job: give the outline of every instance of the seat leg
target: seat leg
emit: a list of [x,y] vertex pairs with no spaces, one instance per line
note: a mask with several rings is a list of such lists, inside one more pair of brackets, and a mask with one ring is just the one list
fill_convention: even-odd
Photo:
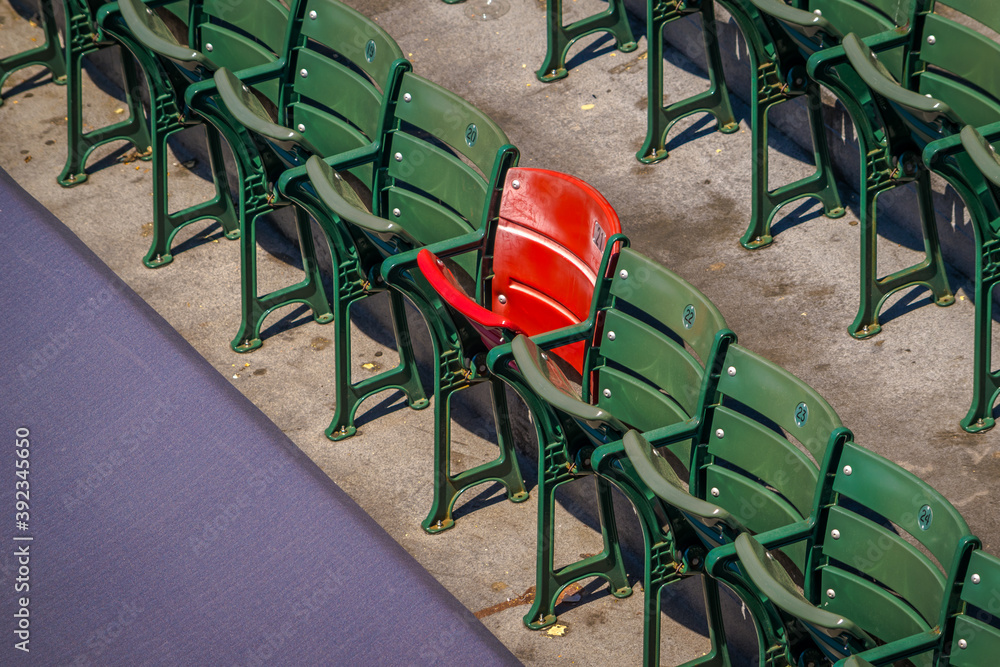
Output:
[[[418,410],[428,407],[430,403],[420,381],[412,345],[403,297],[394,291],[389,292],[392,321],[400,360],[396,367],[373,377],[351,384],[350,308],[353,303],[370,295],[366,281],[355,267],[346,267],[349,261],[339,263],[340,269],[335,272],[334,281],[333,319],[335,330],[335,378],[336,400],[335,414],[325,432],[328,438],[335,441],[353,436],[357,431],[354,421],[357,409],[364,399],[388,389],[399,389],[407,396],[409,407]],[[338,262],[336,250],[333,261]]]
[[[122,140],[130,142],[142,159],[149,159],[152,151],[152,142],[147,122],[137,95],[132,93],[139,90],[138,77],[131,62],[126,58],[125,47],[121,47],[120,58],[125,81],[126,103],[129,108],[129,116],[126,120],[88,132],[83,132],[82,107],[82,61],[84,56],[107,45],[91,45],[84,47],[75,47],[68,49],[67,69],[67,134],[68,148],[67,161],[57,181],[64,187],[76,186],[86,181],[88,176],[85,169],[86,161],[93,150],[105,143]],[[158,67],[154,64],[139,60],[146,73]]]
[[[188,224],[204,219],[213,219],[221,224],[225,237],[232,240],[240,238],[239,216],[236,203],[230,193],[220,133],[211,124],[205,124],[210,165],[215,189],[215,194],[212,199],[172,213],[169,210],[166,142],[157,142],[162,158],[153,156],[154,186],[153,237],[149,250],[143,260],[148,268],[159,268],[171,262],[173,258],[171,250],[173,240],[178,231]],[[178,127],[173,131],[178,131],[184,127]]]
[[[67,140],[68,144],[67,161],[57,180],[64,187],[76,186],[86,181],[88,176],[85,170],[86,161],[93,150],[104,143],[121,140],[130,142],[142,159],[150,159],[152,151],[152,141],[149,127],[138,96],[139,78],[132,63],[126,56],[126,50],[136,59],[146,76],[155,79],[157,84],[164,76],[152,53],[132,47],[122,39],[119,54],[124,78],[126,101],[130,114],[126,120],[84,133],[83,129],[82,108],[82,62],[85,55],[114,45],[106,42],[94,43],[86,14],[71,15],[67,4],[67,24],[73,26],[67,33],[68,46],[66,50],[67,94]],[[151,80],[150,90],[161,90]]]
[[597,477],[598,506],[604,544],[602,552],[556,570],[554,565],[555,523],[555,492],[559,486],[578,477],[570,469],[564,454],[564,443],[557,441],[547,446],[539,461],[539,481],[536,493],[538,500],[538,531],[536,553],[536,586],[534,603],[524,618],[524,622],[530,629],[541,629],[556,622],[555,608],[560,591],[575,581],[597,576],[607,580],[614,597],[626,597],[632,593],[622,562],[610,483],[602,478]]
[[974,370],[973,385],[973,400],[967,415],[961,420],[961,427],[968,432],[981,432],[992,428],[996,424],[992,409],[1000,394],[1000,370],[992,371],[992,346],[993,296],[994,288],[1000,281],[1000,242],[993,240],[984,245],[980,250],[979,267],[976,279]]
[[260,330],[267,315],[278,308],[296,303],[302,303],[312,308],[314,319],[323,325],[333,320],[333,314],[321,279],[308,212],[295,207],[296,225],[305,278],[298,283],[261,296],[257,292],[256,227],[258,218],[271,211],[271,197],[262,180],[253,179],[257,186],[250,184],[243,196],[245,203],[241,217],[243,224],[240,231],[242,316],[240,328],[231,344],[235,352],[248,352],[261,346]]
[[823,116],[819,85],[814,82],[807,82],[805,91],[816,169],[811,175],[773,190],[769,190],[768,179],[769,152],[768,147],[768,109],[792,97],[783,93],[756,102],[752,116],[752,151],[751,220],[745,233],[741,238],[741,244],[748,249],[756,249],[768,246],[773,242],[771,226],[778,211],[790,202],[807,197],[818,199],[823,205],[825,214],[832,218],[840,218],[847,212],[842,204],[834,175]]
[[[954,303],[954,295],[949,286],[938,237],[929,172],[921,168],[915,177],[926,256],[922,262],[881,278],[877,277],[877,226],[876,199],[880,193],[903,183],[895,178],[896,169],[890,166],[883,150],[877,149],[865,162],[862,168],[862,177],[865,184],[861,209],[861,250],[860,257],[861,285],[859,311],[848,332],[854,337],[860,339],[868,338],[880,332],[879,312],[886,299],[894,292],[907,287],[922,284],[931,289],[937,305],[945,307]],[[898,159],[901,164],[907,160],[905,156]]]
[[719,131],[727,134],[735,132],[740,128],[731,107],[730,97],[724,74],[714,11],[714,3],[710,1],[703,2],[700,7],[703,36],[706,50],[710,85],[708,90],[667,106],[662,106],[663,94],[663,30],[666,24],[691,13],[681,2],[663,3],[649,0],[647,4],[648,15],[652,17],[647,23],[647,46],[648,50],[647,67],[647,134],[643,144],[636,156],[639,161],[647,164],[661,161],[667,157],[666,139],[672,126],[679,120],[694,113],[703,112],[712,114],[716,119]]
[[[43,66],[50,70],[55,84],[60,85],[66,85],[66,58],[60,43],[57,27],[54,17],[53,0],[41,0],[40,4],[41,14],[41,24],[45,37],[43,45],[0,59],[0,87],[13,72],[26,67],[38,65]],[[0,95],[0,107],[3,103],[3,97]]]
[[977,251],[975,285],[975,314],[973,380],[973,395],[969,411],[959,423],[964,430],[975,433],[995,427],[994,405],[1000,395],[1000,370],[993,371],[992,337],[994,288],[1000,281],[1000,238],[995,231],[1000,215],[1000,191],[989,183],[967,155],[960,153],[955,160],[946,159],[940,154],[930,155],[929,166],[957,191],[968,209],[976,235]]
[[509,500],[521,503],[529,498],[524,484],[514,448],[514,440],[510,427],[506,397],[503,383],[497,378],[490,375],[489,380],[492,395],[500,455],[497,459],[457,474],[451,474],[450,428],[451,424],[450,402],[455,393],[471,385],[458,378],[440,379],[450,384],[435,395],[434,464],[434,499],[428,515],[421,525],[425,531],[432,534],[446,530],[454,526],[452,514],[456,500],[463,491],[487,481],[498,481],[506,487]]
[[624,52],[634,51],[637,47],[629,22],[623,0],[609,0],[609,8],[604,11],[566,26],[562,22],[562,0],[547,0],[546,14],[547,22],[547,52],[542,65],[536,72],[537,78],[545,83],[566,77],[568,73],[565,67],[567,53],[572,43],[584,35],[602,31],[611,33],[616,39],[617,48]]

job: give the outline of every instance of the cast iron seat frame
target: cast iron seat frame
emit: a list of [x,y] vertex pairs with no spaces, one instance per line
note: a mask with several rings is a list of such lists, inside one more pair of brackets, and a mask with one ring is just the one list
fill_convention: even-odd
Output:
[[[299,0],[292,5],[284,50],[276,61],[235,74],[227,68],[220,68],[211,80],[191,86],[186,95],[187,105],[231,141],[240,177],[239,214],[241,233],[241,324],[230,345],[236,352],[247,352],[262,346],[261,331],[266,317],[279,308],[297,303],[308,305],[317,323],[326,324],[335,318],[322,281],[308,210],[294,206],[304,276],[301,281],[260,296],[258,292],[256,224],[259,217],[291,203],[274,187],[286,170],[303,166],[310,155],[333,158],[372,146],[379,132],[382,109],[395,63],[403,58],[401,49],[386,32],[364,15],[337,0]],[[370,163],[349,169],[367,190],[374,189],[375,170]],[[255,95],[260,95],[275,105],[278,117],[274,119]]]
[[[312,155],[303,167],[287,170],[277,182],[281,195],[311,213],[327,236],[334,264],[332,309],[334,314],[336,410],[326,435],[334,441],[356,434],[355,414],[363,399],[391,388],[402,389],[415,410],[430,405],[419,380],[402,290],[390,289],[383,260],[419,246],[479,239],[495,217],[506,172],[517,163],[518,154],[499,127],[475,107],[445,89],[411,73],[408,61],[395,61],[375,141],[370,146],[324,160]],[[401,364],[394,369],[351,383],[350,307],[370,295],[388,291]],[[462,359],[448,356],[435,358],[435,395],[479,380],[477,367]],[[369,164],[374,174],[371,214],[337,171],[354,170]],[[521,500],[527,495],[512,449],[503,452],[508,469],[501,476],[511,498]],[[444,446],[436,433],[435,447]],[[438,326],[433,318],[426,324]],[[513,439],[505,438],[508,449]]]
[[[143,66],[150,89],[150,122],[152,130],[153,186],[153,226],[152,241],[143,261],[148,268],[158,268],[172,262],[171,244],[176,234],[187,225],[203,219],[212,219],[220,224],[227,239],[238,239],[241,233],[237,205],[230,190],[220,133],[212,125],[207,125],[184,104],[184,93],[192,86],[211,77],[215,70],[224,65],[242,68],[273,61],[282,50],[288,12],[278,0],[266,0],[254,4],[258,11],[239,11],[216,0],[191,0],[188,26],[188,46],[180,44],[153,9],[138,0],[120,0],[117,11],[105,6],[98,14],[98,23],[131,51]],[[197,125],[204,125],[215,192],[211,199],[175,212],[170,212],[168,188],[168,140],[171,135]],[[235,153],[240,143],[227,135],[228,142]],[[254,33],[264,35],[260,38],[247,36]]]
[[[991,371],[989,318],[991,285],[996,283],[989,274],[990,255],[995,235],[991,227],[990,203],[983,180],[974,167],[958,168],[946,157],[961,145],[960,134],[963,125],[984,126],[1000,121],[1000,85],[990,68],[980,68],[979,62],[1000,62],[1000,46],[987,37],[935,11],[938,3],[930,0],[921,5],[911,32],[899,37],[889,33],[866,41],[848,34],[839,49],[812,57],[810,71],[829,73],[832,68],[850,67],[864,83],[861,88],[846,89],[840,97],[850,111],[860,106],[875,109],[887,132],[898,135],[899,157],[896,168],[909,176],[892,181],[868,186],[868,190],[880,191],[906,180],[917,179],[927,257],[921,264],[874,281],[876,256],[874,221],[862,231],[862,266],[863,284],[871,276],[871,293],[862,292],[862,307],[850,333],[860,339],[879,333],[878,312],[887,297],[896,290],[922,283],[932,289],[937,305],[949,305],[955,299],[948,287],[938,239],[929,180],[932,168],[954,186],[970,209],[977,242],[977,315],[972,406],[960,426],[970,432],[986,430],[995,424],[991,409],[1000,388],[1000,376]],[[970,0],[951,0],[946,4],[989,26],[1000,29],[1000,12],[995,4]],[[885,51],[902,47],[902,66],[896,73],[885,67]]]
[[[0,59],[0,88],[9,76],[20,69],[32,66],[41,66],[51,71],[53,83],[57,85],[66,85],[67,81],[66,70],[66,55],[61,45],[56,24],[52,0],[40,0],[40,26],[44,35],[44,43],[41,45]],[[0,94],[0,107],[3,103],[3,98]]]
[[[632,487],[627,479],[596,477],[597,496],[604,548],[600,554],[557,568],[554,564],[554,521],[556,487],[594,473],[590,455],[598,446],[621,438],[630,425],[647,430],[687,419],[697,406],[702,373],[701,359],[707,359],[714,333],[726,325],[721,315],[707,297],[667,269],[629,249],[626,237],[612,237],[608,243],[621,243],[621,251],[604,262],[589,317],[579,325],[533,337],[517,336],[511,344],[497,347],[488,355],[488,366],[520,395],[531,411],[539,444],[539,506],[535,602],[523,621],[534,630],[556,622],[555,607],[560,591],[573,582],[596,576],[608,580],[613,596],[624,597],[631,593],[622,560],[611,492],[612,482],[631,499],[638,511],[651,506],[652,497],[640,501],[635,495],[648,492]],[[642,522],[646,535],[646,586],[655,563],[656,572],[675,572],[672,532],[651,516]],[[585,343],[583,387],[578,394],[547,352],[580,341]],[[635,311],[646,313],[657,325],[638,320]],[[659,350],[654,363],[649,362],[652,350]]]
[[[801,49],[774,21],[748,0],[647,0],[649,56],[648,63],[647,136],[636,157],[643,163],[654,163],[667,158],[666,141],[670,129],[679,120],[693,113],[706,112],[714,115],[722,133],[736,132],[739,127],[731,109],[719,47],[714,7],[716,1],[730,13],[746,40],[751,74],[751,212],[748,227],[740,240],[744,247],[755,249],[769,245],[773,240],[770,229],[771,223],[778,210],[793,201],[806,197],[820,199],[827,217],[836,218],[845,214],[838,191],[830,157],[818,87],[805,76],[805,57]],[[802,95],[806,96],[816,171],[811,175],[772,190],[768,188],[768,111],[771,107]],[[663,91],[663,31],[666,24],[694,13],[700,13],[707,54],[710,84],[708,91],[662,107]]]
[[[57,180],[65,188],[85,182],[88,177],[85,168],[87,158],[95,148],[109,142],[123,140],[132,144],[139,159],[150,160],[151,139],[146,117],[139,98],[140,82],[134,67],[121,52],[120,59],[124,82],[125,105],[129,113],[127,119],[85,133],[83,126],[83,83],[82,68],[83,58],[97,51],[116,46],[115,40],[109,39],[95,22],[95,18],[103,3],[99,0],[64,0],[65,39],[61,46],[55,19],[54,0],[40,0],[40,15],[46,42],[41,46],[0,60],[0,86],[16,70],[33,65],[41,65],[51,70],[54,83],[66,86],[67,104],[66,124],[67,140],[67,160]],[[187,19],[187,0],[177,0],[174,12],[183,20]]]

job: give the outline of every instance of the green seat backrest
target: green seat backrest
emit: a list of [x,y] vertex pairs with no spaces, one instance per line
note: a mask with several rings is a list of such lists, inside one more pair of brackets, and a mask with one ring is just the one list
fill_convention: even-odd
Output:
[[[830,463],[836,467],[830,501],[821,501],[821,515],[817,524],[826,530],[817,536],[810,562],[815,569],[806,578],[805,595],[822,608],[850,619],[868,634],[888,642],[925,631],[938,624],[946,586],[947,573],[952,569],[956,545],[970,532],[960,513],[942,496],[924,481],[888,460],[849,441],[838,460]],[[929,664],[929,656],[912,657],[915,664]]]
[[[804,520],[813,509],[819,470],[834,431],[842,427],[842,422],[832,407],[810,386],[781,367],[736,344],[729,344],[717,368],[719,400],[705,407],[710,426],[704,432],[707,439],[696,453],[690,488],[695,494],[726,509],[755,534]],[[805,565],[805,545],[800,543],[784,551],[801,570]]]
[[[809,0],[808,11],[818,10],[843,36],[852,32],[863,38],[885,32],[897,28],[909,28],[914,16],[914,4],[924,0]],[[903,49],[894,49],[880,54],[880,60],[897,79],[902,78],[903,66]]]
[[[927,0],[794,0],[788,3],[797,9],[820,14],[841,36],[852,32],[863,38],[896,29],[908,30],[913,21],[916,4]],[[819,36],[805,37],[813,34],[816,28],[785,24],[786,28],[807,51],[829,46],[829,37],[824,35],[824,42],[820,42]],[[880,53],[881,61],[895,77],[901,78],[903,71],[903,48]]]
[[949,7],[995,31],[1000,30],[1000,4],[989,0],[940,0],[934,3],[934,11],[924,15],[922,29],[914,44],[914,62],[910,64],[911,70],[918,80],[909,87],[947,103],[953,111],[954,121],[979,126],[1000,120],[1000,44],[984,34],[955,20],[954,13],[943,13],[942,8]]
[[995,663],[1000,655],[1000,628],[996,626],[997,617],[1000,612],[1000,559],[978,549],[972,552],[961,593],[961,600],[965,606],[961,613],[954,617],[954,627],[949,653],[950,659],[943,664],[955,667],[974,667]]
[[[373,208],[376,215],[398,221],[422,246],[482,228],[491,212],[492,193],[502,188],[503,174],[498,172],[501,152],[510,142],[498,125],[469,102],[424,78],[407,72],[402,77],[393,102],[394,113],[388,138],[384,140],[383,171]],[[471,252],[456,259],[457,263],[475,280],[477,260]]]
[[[277,0],[195,0],[191,5],[190,40],[191,46],[206,55],[216,67],[223,67],[235,71],[271,62],[283,51],[288,22],[288,10]],[[272,87],[270,91],[272,95],[276,90]]]
[[[1000,61],[1000,45],[982,32],[963,23],[978,23],[993,31],[1000,29],[1000,4],[987,0],[925,0],[926,6],[918,13],[916,26],[907,53],[904,78],[899,79],[905,87],[946,103],[950,109],[949,117],[956,133],[961,125],[981,126],[996,121],[1000,116],[1000,77],[996,63]],[[933,130],[929,139],[937,138],[940,132]],[[964,20],[955,14],[966,14]]]
[[[377,132],[383,96],[393,63],[403,57],[402,51],[391,37],[368,17],[337,0],[300,0],[293,8],[292,26],[289,33],[288,65],[281,82],[278,123],[298,130],[319,155],[334,155],[365,146],[373,141]],[[351,171],[367,184],[371,184],[372,168],[368,165]]]
[[[717,307],[695,287],[661,265],[629,248],[622,248],[607,292],[599,297],[600,336],[587,352],[584,371],[585,391],[593,385],[595,402],[624,423],[645,431],[687,419],[697,411],[704,370],[716,332],[725,327],[725,321]],[[686,463],[689,458],[678,451],[678,456]]]

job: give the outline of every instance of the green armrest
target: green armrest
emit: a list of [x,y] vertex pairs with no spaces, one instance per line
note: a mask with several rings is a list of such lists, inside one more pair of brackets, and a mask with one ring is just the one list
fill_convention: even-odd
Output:
[[[243,85],[252,86],[277,77],[284,69],[287,63],[283,57],[275,61],[237,71],[235,75]],[[205,98],[217,95],[219,91],[214,78],[210,78],[191,84],[185,92],[185,101],[188,107],[199,109]]]
[[[808,75],[814,80],[821,81],[826,71],[832,68],[849,63],[843,44],[815,52],[809,58],[806,65]],[[863,43],[871,50],[877,53],[899,47],[908,44],[910,38],[908,32],[901,32],[895,29],[864,38]]]
[[[418,253],[421,249],[425,249],[440,257],[445,257],[458,255],[475,250],[482,250],[484,233],[481,229],[463,235],[424,246],[418,241],[411,238],[406,239],[411,248],[387,257],[383,261],[380,267],[380,274],[389,285],[402,286],[403,276],[409,272],[416,270]],[[410,279],[409,284],[415,284]]]
[[364,204],[349,184],[329,165],[325,161],[314,155],[307,160],[305,168],[308,176],[321,202],[326,206],[338,217],[386,240],[401,238],[410,243],[415,242],[412,236],[404,229],[391,221],[373,215],[366,210]]
[[[681,481],[667,461],[657,455],[648,441],[636,431],[630,430],[624,437],[622,441],[629,459],[642,481],[663,501],[686,514],[697,517],[710,526],[721,523],[735,530],[743,530],[742,524],[726,510],[710,502],[697,498],[684,489]],[[692,420],[686,423],[674,425],[676,430],[687,437],[675,438],[675,441],[695,437],[698,427],[698,421]]]
[[747,533],[743,533],[735,540],[735,550],[745,573],[769,601],[786,612],[813,627],[828,630],[832,637],[845,632],[856,637],[868,638],[856,624],[840,615],[826,611],[814,605],[803,597],[783,567],[773,559],[759,542]]
[[[564,345],[585,340],[592,334],[592,319],[589,318],[583,322],[552,331],[535,335],[531,339],[536,346],[543,349],[550,349]],[[487,356],[487,365],[491,373],[502,375],[506,366],[514,360],[511,342],[493,348]]]
[[[814,521],[811,517],[802,521],[754,535],[754,539],[768,551],[778,549],[806,539],[813,534],[814,526]],[[737,559],[735,543],[728,543],[712,549],[706,557],[706,571],[716,577],[720,576],[724,568]]]
[[131,32],[140,43],[148,49],[171,60],[184,63],[210,64],[207,58],[200,52],[189,47],[179,44],[162,20],[148,7],[140,0],[119,0],[119,6],[122,17]]
[[801,32],[810,38],[814,36],[816,32],[821,31],[839,38],[843,35],[837,29],[819,14],[791,7],[780,0],[749,0],[758,10],[783,22],[801,29]]
[[941,116],[951,112],[950,107],[945,103],[917,92],[905,89],[896,82],[888,71],[878,60],[874,53],[854,33],[850,33],[843,39],[843,46],[849,62],[868,87],[878,94],[910,110],[925,122],[931,122]]
[[253,132],[277,142],[302,146],[312,153],[317,152],[299,132],[274,123],[269,117],[262,104],[244,83],[234,74],[225,67],[218,69],[214,75],[214,80],[220,96],[225,107],[238,122]]
[[961,141],[962,145],[977,168],[985,177],[995,185],[1000,186],[1000,162],[990,142],[972,126],[966,125],[960,132]]
[[615,417],[600,407],[583,401],[571,394],[572,388],[568,381],[557,368],[550,367],[542,349],[527,336],[518,335],[511,344],[514,359],[527,385],[540,397],[557,409],[594,426],[607,424],[623,433],[628,429]]
[[894,664],[898,661],[930,651],[940,646],[942,638],[940,628],[933,628],[925,632],[904,638],[852,655],[837,662],[834,667],[880,667]]
[[863,658],[856,655],[852,655],[835,663],[834,667],[876,667]]

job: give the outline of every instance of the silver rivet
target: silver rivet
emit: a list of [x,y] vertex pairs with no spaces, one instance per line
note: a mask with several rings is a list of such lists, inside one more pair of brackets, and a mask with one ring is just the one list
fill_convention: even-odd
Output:
[[409,102],[413,99],[410,93],[404,93],[403,98],[404,102]]
[[401,214],[401,210],[398,208],[394,208],[392,212],[394,216],[398,218]]
[[498,296],[498,302],[501,304],[505,304],[507,303],[507,299],[505,295],[502,294]]
[[519,189],[521,185],[520,181],[515,179],[512,183],[512,185],[513,189]]
[[146,8],[147,14],[152,15],[153,13],[153,11],[149,8],[148,7]]
[[207,43],[205,49],[206,47],[206,51],[210,52],[214,50],[214,46],[210,43]]
[[317,17],[317,12],[314,10],[309,12],[309,18],[313,20],[315,20]]
[[845,465],[843,469],[844,474],[848,476],[852,474],[853,470],[851,466],[849,465]]
[[249,88],[244,84],[242,87],[243,91],[248,92],[249,92]]
[[958,645],[960,649],[965,649],[968,647],[968,643],[966,639],[961,639],[958,641]]
[[304,78],[308,77],[308,73],[307,69],[304,68],[299,71],[301,77]]
[[727,372],[730,377],[734,377],[735,376],[737,372],[734,366],[730,366],[727,370]]
[[932,95],[928,93],[929,94],[925,94],[925,97],[933,99],[933,97]]
[[936,42],[936,37],[933,35],[929,35],[927,38],[927,43],[933,46]]
[[717,497],[720,495],[720,491],[717,487],[713,487],[711,490],[711,494],[713,497]]
[[833,600],[836,596],[834,589],[828,589],[826,592],[827,597]]
[[300,133],[305,131],[305,125],[300,123],[300,124],[297,125],[297,129]]
[[628,271],[623,269],[624,270],[621,270],[619,274],[622,279],[627,279],[629,274],[628,275]]
[[834,528],[831,532],[831,537],[836,540],[840,538],[841,534],[839,530]]
[[616,336],[615,332],[613,331],[609,331],[607,335],[608,340],[613,341],[615,340]]
[[724,429],[718,428],[715,433],[716,437],[722,439],[725,435]]
[[812,12],[817,16],[822,16],[822,14],[821,10],[817,9]]
[[398,152],[394,154],[394,158],[397,162],[401,162],[403,158],[402,154]]
[[609,389],[604,389],[603,392],[603,396],[606,398],[610,398],[611,396],[611,390]]
[[971,578],[972,583],[974,584],[978,584],[981,582],[981,578],[979,574],[973,574]]

